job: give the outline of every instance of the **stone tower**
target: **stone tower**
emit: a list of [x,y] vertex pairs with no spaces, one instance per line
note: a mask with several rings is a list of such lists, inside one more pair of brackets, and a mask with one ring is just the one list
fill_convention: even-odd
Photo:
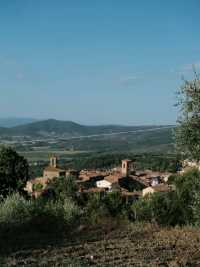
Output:
[[56,168],[57,168],[57,157],[56,156],[52,156],[51,158],[50,156],[50,166]]
[[132,166],[132,161],[128,159],[124,159],[126,160],[122,160],[122,165],[121,169],[122,175],[126,177],[130,175],[131,174]]

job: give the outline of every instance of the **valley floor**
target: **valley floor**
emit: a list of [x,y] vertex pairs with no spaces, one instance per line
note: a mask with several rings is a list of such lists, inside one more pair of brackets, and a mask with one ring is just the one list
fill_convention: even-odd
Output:
[[119,224],[107,223],[95,227],[93,226],[81,227],[69,237],[68,235],[61,238],[55,235],[51,237],[43,235],[39,236],[30,233],[26,234],[20,234],[17,236],[11,236],[7,233],[4,233],[4,241],[1,237],[0,243],[1,247],[1,261],[0,266],[86,266],[114,266],[161,267],[184,267],[188,266],[195,267],[200,266],[200,231],[196,229],[188,227],[178,228],[161,228],[155,225],[149,224]]

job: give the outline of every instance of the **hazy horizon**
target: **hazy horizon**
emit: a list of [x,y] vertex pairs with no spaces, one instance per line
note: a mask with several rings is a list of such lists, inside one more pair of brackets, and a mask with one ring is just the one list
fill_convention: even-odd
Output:
[[[27,124],[37,122],[49,120],[54,120],[66,122],[66,121],[70,121],[75,123],[80,124],[84,126],[102,126],[106,125],[121,126],[159,126],[166,126],[170,125],[172,126],[176,124],[150,124],[152,123],[146,124],[126,124],[122,122],[117,124],[112,122],[105,124],[88,124],[83,121],[84,122],[73,121],[69,119],[68,120],[56,118],[36,118],[18,117],[0,117],[0,127],[4,126],[3,127],[13,127],[19,125]],[[12,124],[10,125],[12,126],[5,126],[2,123],[8,124]],[[14,125],[12,125],[13,122]]]
[[174,105],[176,101],[175,93],[182,83],[181,77],[183,74],[186,79],[191,79],[193,64],[200,71],[200,53],[199,14],[200,2],[196,0],[187,1],[179,0],[160,2],[159,0],[147,1],[133,1],[129,0],[125,3],[121,1],[78,1],[74,2],[61,0],[59,2],[47,0],[37,2],[33,0],[22,0],[20,1],[1,1],[0,6],[0,31],[2,38],[0,45],[0,111],[1,117],[20,117],[42,119],[53,118],[61,120],[68,120],[87,125],[117,124],[124,125],[158,125],[175,124],[177,111]]

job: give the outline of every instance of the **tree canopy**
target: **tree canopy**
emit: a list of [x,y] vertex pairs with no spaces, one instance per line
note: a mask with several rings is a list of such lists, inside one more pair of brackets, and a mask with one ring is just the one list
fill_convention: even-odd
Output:
[[74,177],[73,176],[63,177],[65,176],[57,178],[56,176],[53,180],[52,179],[48,185],[48,189],[53,191],[54,195],[56,199],[64,200],[66,197],[71,198],[75,198],[77,190],[77,185]]
[[11,148],[2,146],[0,149],[0,195],[6,196],[8,193],[14,191],[18,190],[20,191],[24,186],[29,177],[29,173],[28,164],[27,160],[23,157],[21,156],[15,151]]
[[180,107],[180,115],[178,119],[178,124],[176,132],[176,141],[178,150],[183,153],[188,157],[193,160],[200,161],[200,76],[195,73],[194,79],[190,81],[184,81],[183,85],[180,89],[178,93],[178,101],[177,105]]

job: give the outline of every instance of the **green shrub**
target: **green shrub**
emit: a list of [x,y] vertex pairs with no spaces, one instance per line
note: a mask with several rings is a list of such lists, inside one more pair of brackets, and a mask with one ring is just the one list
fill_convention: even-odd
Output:
[[137,201],[131,206],[130,211],[129,217],[134,220],[141,221],[150,221],[152,220],[152,216],[151,203],[149,198],[145,197],[146,198],[142,198]]
[[77,205],[75,205],[75,203],[68,199],[65,199],[63,205],[63,217],[65,222],[69,224],[73,224],[74,226],[75,220],[77,223],[77,219],[78,219],[80,215],[80,211]]
[[120,192],[112,192],[107,194],[104,200],[105,206],[111,216],[113,216],[113,217],[121,214],[123,207],[124,207],[122,197]]
[[43,185],[39,183],[35,184],[33,184],[33,191],[38,191],[43,189]]
[[180,200],[178,197],[177,192],[170,192],[166,193],[156,193],[151,196],[150,205],[151,205],[152,215],[152,220],[161,225],[169,225],[173,226],[178,225],[183,225],[187,223],[188,223],[189,219],[188,217],[187,210],[185,207],[184,203],[181,198]]
[[29,224],[33,227],[48,231],[55,229],[59,227],[72,226],[74,227],[75,223],[78,223],[78,219],[80,215],[79,209],[71,199],[65,198],[63,201],[59,200],[54,201],[52,200],[48,201],[44,199],[26,200],[21,196],[17,193],[9,196],[3,200],[0,204],[0,221],[1,225],[11,225],[16,226],[18,225]]
[[189,224],[195,223],[198,209],[198,203],[197,199],[200,191],[200,172],[199,170],[194,168],[186,172],[182,175],[178,175],[174,177],[172,183],[175,185],[176,189],[176,195],[180,205],[182,206],[183,214],[184,212],[185,222],[187,223],[191,223]]
[[87,199],[85,202],[85,206],[84,210],[86,212],[84,213],[86,221],[89,221],[93,223],[93,224],[97,224],[105,218],[110,218],[119,217],[123,218],[127,217],[126,209],[126,205],[124,203],[122,198],[121,193],[116,191],[117,192],[112,192],[105,194],[107,195],[103,195],[100,193],[95,193],[89,194]]
[[178,197],[177,192],[168,192],[164,193],[155,193],[139,200],[132,205],[131,210],[131,215],[130,217],[134,220],[139,221],[143,221],[154,222],[160,225],[169,225],[173,226],[178,225],[183,225],[189,222],[190,217],[188,217],[187,208],[184,203],[183,200]]
[[198,226],[199,228],[200,224],[200,192],[196,192],[194,196],[194,201],[192,207],[194,219],[194,224]]
[[7,224],[14,223],[21,223],[26,221],[30,219],[30,212],[32,203],[33,202],[29,200],[25,200],[21,195],[20,197],[19,193],[15,193],[6,197],[3,201],[0,202],[0,223],[9,223]]
[[106,212],[105,206],[103,202],[103,199],[100,193],[91,193],[93,194],[88,194],[87,199],[85,203],[84,214],[84,219],[90,223],[95,224],[97,224],[100,219],[104,216],[107,216],[108,214]]

